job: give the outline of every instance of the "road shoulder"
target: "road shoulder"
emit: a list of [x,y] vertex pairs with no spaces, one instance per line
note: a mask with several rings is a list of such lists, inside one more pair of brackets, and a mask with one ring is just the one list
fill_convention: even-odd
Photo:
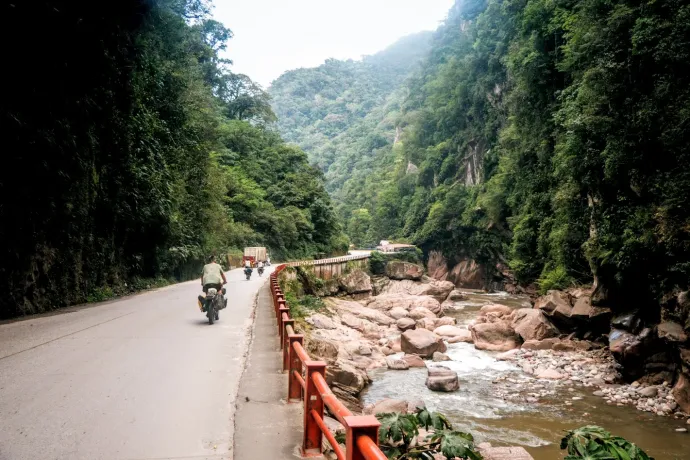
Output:
[[294,457],[302,438],[302,413],[300,404],[286,404],[285,399],[287,392],[287,376],[281,372],[282,360],[268,282],[259,291],[253,336],[245,369],[240,381],[235,418],[235,432],[233,458],[240,460],[255,458],[290,459]]

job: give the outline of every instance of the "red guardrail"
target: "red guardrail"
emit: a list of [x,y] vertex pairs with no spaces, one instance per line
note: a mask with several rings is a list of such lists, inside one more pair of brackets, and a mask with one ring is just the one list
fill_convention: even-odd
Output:
[[[312,360],[304,347],[304,336],[294,332],[294,322],[289,315],[289,309],[277,280],[278,274],[288,265],[284,264],[278,266],[270,278],[270,286],[276,318],[278,322],[281,348],[283,353],[283,370],[288,376],[288,402],[304,402],[304,433],[301,451],[302,457],[321,456],[323,436],[327,439],[339,460],[387,460],[378,445],[378,432],[380,424],[375,416],[356,416],[340,402],[330,389],[326,381],[326,362]],[[344,453],[323,421],[325,407],[346,429],[346,448]],[[295,263],[293,265],[306,265],[310,262],[332,263],[369,257],[364,255]]]

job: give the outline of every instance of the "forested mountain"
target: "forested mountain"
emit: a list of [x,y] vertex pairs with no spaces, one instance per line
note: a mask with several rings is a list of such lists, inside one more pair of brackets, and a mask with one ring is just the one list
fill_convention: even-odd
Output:
[[194,0],[126,0],[99,2],[16,2],[3,6],[5,51],[6,75],[1,110],[4,167],[0,173],[0,289],[2,293],[0,317],[42,311],[83,301],[99,290],[136,285],[139,278],[198,276],[201,261],[210,253],[222,254],[245,245],[268,245],[276,258],[305,256],[346,247],[318,170],[311,168],[303,151],[285,144],[267,124],[275,120],[266,93],[246,76],[232,73],[218,54],[233,33],[211,18],[207,3]]
[[[348,234],[355,243],[361,244],[369,240],[366,236],[371,220],[369,212],[362,204],[373,202],[371,193],[376,193],[369,187],[364,195],[364,185],[373,169],[391,169],[391,147],[396,136],[396,126],[404,93],[403,83],[430,50],[431,32],[421,32],[401,39],[380,53],[365,57],[360,61],[330,59],[317,68],[293,70],[285,73],[272,84],[269,90],[272,97],[271,103],[278,117],[277,128],[285,139],[298,145],[308,153],[310,162],[325,172],[326,187],[334,200],[339,215],[348,226]],[[353,195],[359,194],[355,201],[363,206],[353,206]]]
[[[677,287],[687,288],[690,277],[690,116],[690,2],[683,0],[644,2],[632,0],[461,0],[452,8],[444,25],[434,34],[431,50],[420,69],[382,104],[370,110],[371,123],[350,123],[354,140],[376,139],[382,124],[397,128],[401,134],[393,147],[391,139],[368,145],[339,173],[340,181],[325,174],[353,239],[363,244],[383,238],[407,239],[426,248],[441,250],[450,262],[471,258],[491,267],[505,261],[522,284],[537,281],[542,290],[578,282],[596,282],[595,302],[609,301],[613,305],[654,303]],[[349,155],[348,150],[334,151],[326,164],[310,143],[299,141],[321,168]]]

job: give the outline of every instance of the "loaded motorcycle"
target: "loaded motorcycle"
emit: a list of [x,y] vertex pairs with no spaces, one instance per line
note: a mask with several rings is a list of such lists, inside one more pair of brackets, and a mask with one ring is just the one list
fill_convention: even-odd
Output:
[[246,275],[246,280],[250,280],[251,275],[253,270],[249,267],[245,267],[244,271],[245,277]]
[[258,272],[259,276],[262,276],[264,271],[264,267],[260,267],[262,266],[258,267]]
[[219,320],[219,311],[227,306],[227,300],[225,296],[226,292],[226,288],[222,288],[220,293],[216,288],[209,288],[205,297],[200,295],[198,300],[200,309],[203,313],[205,311],[209,324],[213,325],[214,321]]

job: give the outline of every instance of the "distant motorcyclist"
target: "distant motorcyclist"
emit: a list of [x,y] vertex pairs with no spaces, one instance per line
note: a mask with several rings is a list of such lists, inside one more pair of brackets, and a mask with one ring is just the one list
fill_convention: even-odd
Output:
[[[209,263],[203,266],[201,281],[203,292],[207,293],[210,288],[215,288],[221,294],[222,285],[227,283],[225,275],[221,266],[216,261],[215,254],[209,257]],[[203,303],[203,296],[199,296],[200,301]],[[224,304],[228,300],[224,298]]]
[[259,261],[257,265],[259,275],[261,276],[263,274],[264,270],[264,263],[263,261]]
[[244,272],[247,280],[249,280],[253,270],[252,269],[251,262],[248,258],[246,261],[245,259],[245,265]]

